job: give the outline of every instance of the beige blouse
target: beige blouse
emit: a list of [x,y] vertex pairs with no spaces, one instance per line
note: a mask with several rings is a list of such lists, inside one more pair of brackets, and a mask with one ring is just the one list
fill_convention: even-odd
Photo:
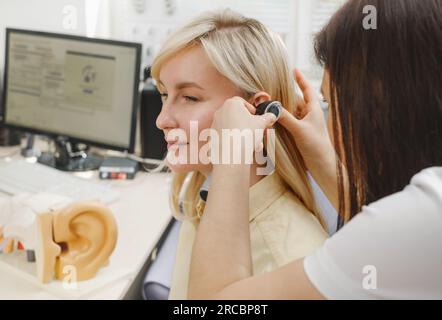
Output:
[[[250,188],[250,225],[253,273],[259,274],[273,270],[292,261],[310,254],[320,247],[326,239],[328,235],[314,215],[304,207],[300,200],[289,190],[277,173],[273,173],[261,180]],[[187,299],[187,293],[190,264],[193,243],[195,238],[196,228],[194,222],[184,221],[181,227],[169,299]]]

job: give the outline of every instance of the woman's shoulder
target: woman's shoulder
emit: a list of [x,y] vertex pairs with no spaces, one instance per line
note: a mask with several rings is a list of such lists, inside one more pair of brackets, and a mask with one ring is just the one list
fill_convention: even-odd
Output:
[[252,222],[251,229],[252,240],[258,231],[269,249],[277,264],[279,266],[312,253],[320,247],[328,237],[328,235],[315,216],[303,206],[297,197],[287,190],[280,197],[270,204],[255,221]]
[[285,256],[292,257],[300,257],[311,252],[320,246],[329,236],[318,220],[302,203],[292,192],[286,190],[274,201],[256,218],[254,222],[263,235],[267,243],[275,248],[278,247],[283,251],[281,248],[290,248]]
[[296,220],[299,225],[304,224],[320,225],[318,219],[314,216],[312,212],[307,209],[300,199],[287,188],[284,189],[276,199],[269,204],[257,218],[256,221],[273,220],[278,217],[283,217],[292,220]]
[[278,173],[274,172],[260,181],[250,189],[250,201],[251,219],[259,221],[266,220],[277,215],[298,216],[302,217],[313,216],[311,212],[306,208],[302,202],[290,189]]

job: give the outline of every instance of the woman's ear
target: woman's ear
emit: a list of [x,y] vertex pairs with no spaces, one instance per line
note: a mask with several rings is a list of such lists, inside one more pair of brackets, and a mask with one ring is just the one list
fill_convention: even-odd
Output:
[[249,104],[250,103],[256,107],[260,104],[264,102],[269,101],[271,100],[271,96],[267,93],[263,91],[261,91],[257,93],[249,100]]

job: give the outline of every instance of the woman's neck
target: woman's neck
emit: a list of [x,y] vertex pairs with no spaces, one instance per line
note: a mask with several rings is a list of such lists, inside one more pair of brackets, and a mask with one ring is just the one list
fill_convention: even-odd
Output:
[[254,162],[251,166],[250,171],[250,182],[249,186],[252,187],[253,185],[257,183],[265,177],[264,175],[258,175],[257,173],[260,166]]
[[[260,166],[255,162],[251,164],[250,169],[250,182],[249,184],[250,188],[252,186],[261,180],[266,176],[262,175],[258,175],[257,173]],[[205,176],[206,178],[211,174],[211,170],[200,170],[199,172]]]

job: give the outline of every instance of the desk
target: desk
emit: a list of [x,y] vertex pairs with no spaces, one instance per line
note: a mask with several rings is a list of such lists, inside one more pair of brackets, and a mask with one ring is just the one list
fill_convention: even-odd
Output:
[[[151,173],[139,172],[134,180],[118,181],[110,182],[120,193],[120,199],[109,206],[113,212],[118,226],[118,239],[116,247],[110,258],[109,268],[122,269],[130,269],[130,277],[120,280],[93,293],[85,298],[90,299],[121,299],[125,297],[132,283],[142,269],[169,222],[171,217],[168,199],[171,180],[171,175],[166,173]],[[57,299],[57,297],[20,279],[16,279],[8,274],[0,274],[0,299]],[[21,158],[18,147],[0,147],[0,157],[11,154],[12,160]],[[98,172],[94,172],[90,179],[98,179]]]

